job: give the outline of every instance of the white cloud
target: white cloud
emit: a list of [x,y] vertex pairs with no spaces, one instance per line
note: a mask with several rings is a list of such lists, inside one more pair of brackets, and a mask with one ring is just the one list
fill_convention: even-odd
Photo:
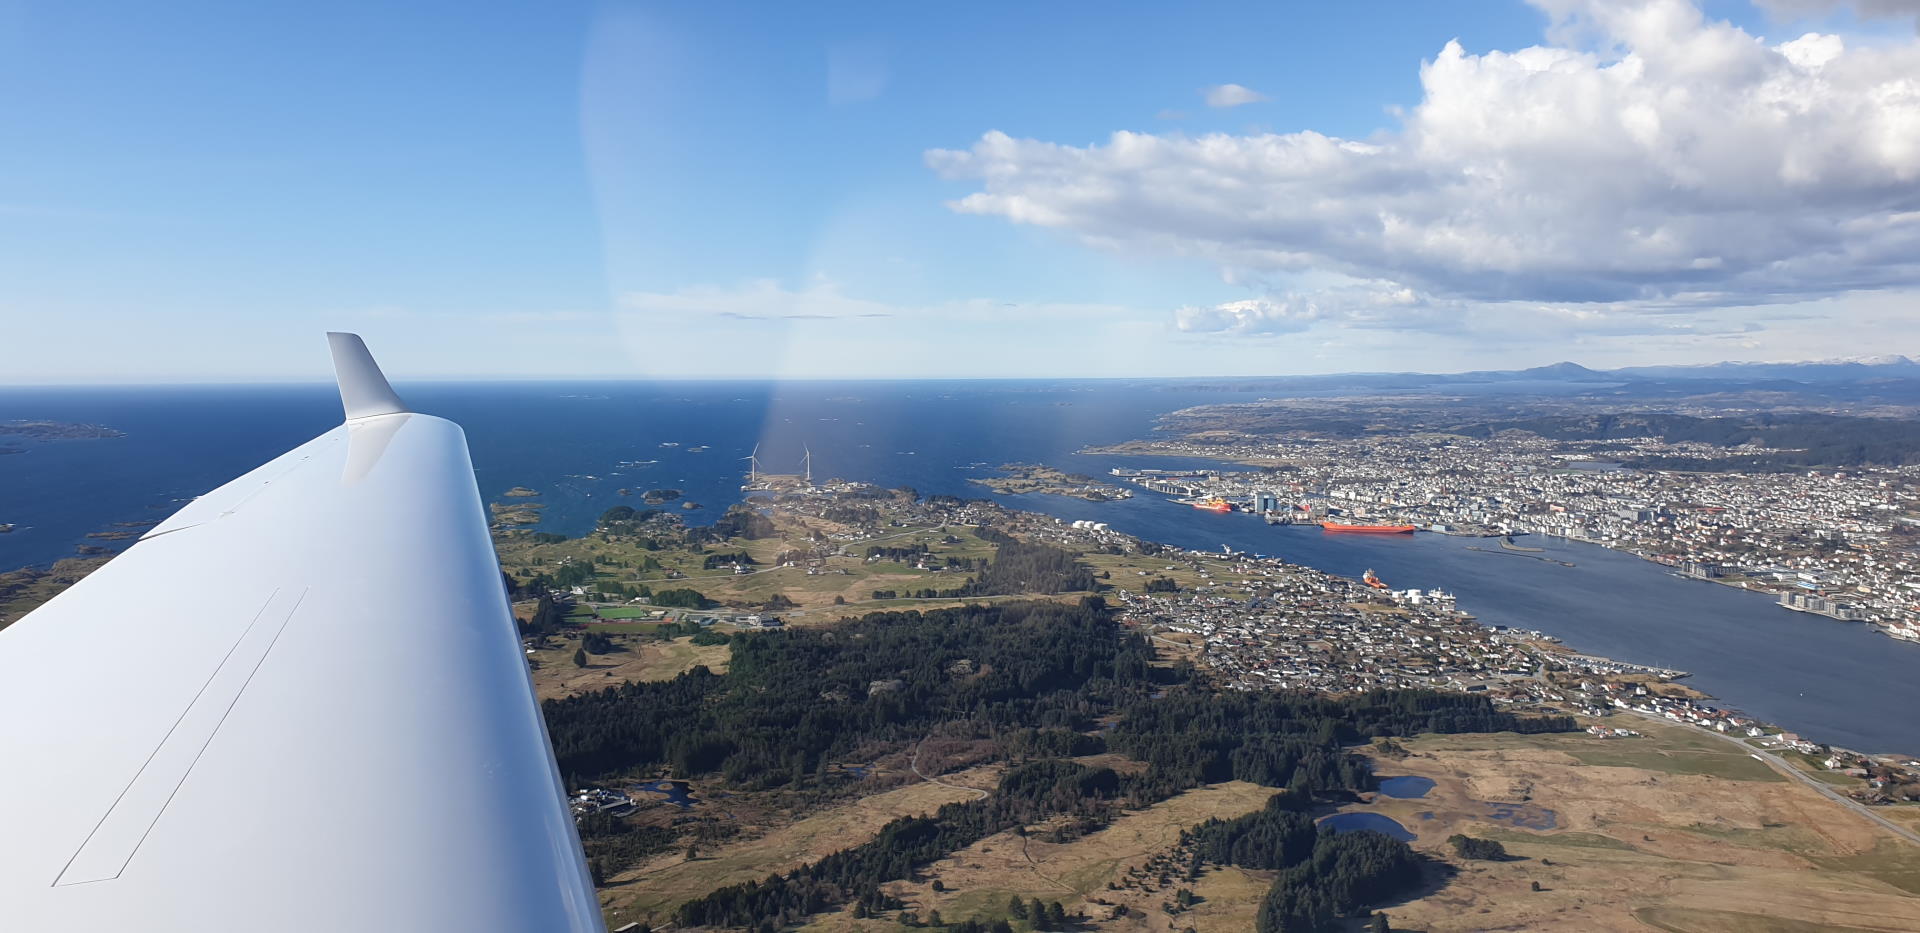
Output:
[[739,320],[769,320],[831,321],[882,318],[1014,320],[1042,317],[1057,319],[1069,318],[1110,319],[1120,313],[1141,314],[1137,310],[1112,305],[1061,303],[1022,304],[984,298],[954,300],[928,304],[897,304],[847,295],[831,280],[817,279],[802,289],[789,289],[773,279],[761,279],[730,287],[699,284],[672,292],[631,292],[619,296],[619,309],[630,314],[671,316],[683,320],[705,317]]
[[1406,287],[1383,281],[1336,286],[1307,293],[1292,293],[1204,306],[1184,306],[1175,312],[1176,327],[1183,332],[1243,335],[1281,335],[1301,332],[1320,324],[1335,324],[1349,329],[1435,334],[1508,343],[1583,337],[1619,337],[1661,335],[1705,336],[1759,330],[1751,308],[1723,319],[1709,319],[1689,306],[1636,303],[1597,303],[1565,304],[1524,301],[1485,302],[1433,298]]
[[1234,301],[1207,307],[1184,306],[1175,312],[1176,325],[1182,332],[1224,332],[1238,334],[1281,334],[1302,331],[1320,318],[1319,308],[1311,299],[1289,297],[1281,299],[1263,298]]
[[1228,108],[1269,100],[1266,96],[1249,88],[1236,84],[1229,83],[1206,88],[1203,92],[1207,106],[1215,108]]
[[1788,21],[1805,17],[1822,16],[1841,8],[1850,9],[1863,18],[1897,18],[1920,14],[1920,0],[1755,0],[1756,4],[1777,20]]
[[[1851,48],[1838,37],[1810,35],[1770,45],[1727,23],[1708,21],[1686,0],[1537,0],[1554,17],[1553,44],[1472,55],[1453,41],[1420,68],[1424,97],[1395,130],[1361,141],[1312,133],[1189,136],[1118,132],[1104,144],[1078,147],[988,133],[966,151],[929,151],[928,163],[944,176],[980,183],[952,208],[1070,232],[1105,247],[1206,258],[1221,265],[1234,282],[1305,271],[1337,274],[1387,292],[1404,289],[1424,311],[1400,319],[1439,328],[1477,303],[1565,309],[1588,305],[1610,320],[1799,301],[1920,283],[1920,40]],[[1187,329],[1295,330],[1302,320],[1356,321],[1351,299],[1335,296],[1273,298],[1241,309],[1185,310],[1178,319]]]

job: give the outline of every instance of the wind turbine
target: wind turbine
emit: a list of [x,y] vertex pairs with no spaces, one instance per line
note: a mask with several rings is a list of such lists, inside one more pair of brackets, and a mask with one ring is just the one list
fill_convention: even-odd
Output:
[[810,448],[803,445],[804,456],[803,457],[803,471],[805,482],[810,486],[812,485],[811,474],[811,459]]
[[740,458],[748,461],[750,465],[749,476],[749,487],[757,482],[757,455],[758,445],[756,442],[749,456],[745,458]]

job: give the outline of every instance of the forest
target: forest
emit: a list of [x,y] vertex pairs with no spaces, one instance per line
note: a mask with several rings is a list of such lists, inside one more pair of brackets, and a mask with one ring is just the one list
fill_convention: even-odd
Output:
[[[930,726],[953,718],[970,719],[989,730],[1038,725],[1088,729],[1096,712],[1178,675],[1148,666],[1153,653],[1140,637],[1123,634],[1097,597],[1074,605],[1040,602],[899,613],[875,613],[843,626],[748,634],[735,637],[730,674],[718,677],[700,667],[671,681],[633,683],[544,704],[560,770],[574,783],[618,773],[670,767],[680,777],[718,774],[754,790],[806,781],[831,758],[869,741],[917,741]],[[980,673],[961,677],[951,671],[960,660],[970,660]]]
[[[1344,747],[1377,736],[1432,732],[1569,729],[1570,720],[1523,718],[1495,710],[1485,698],[1421,690],[1338,697],[1320,694],[1218,692],[1196,681],[1189,667],[1155,667],[1146,641],[1118,625],[1102,599],[1088,596],[1075,604],[1041,602],[874,614],[832,627],[736,635],[730,673],[718,676],[702,667],[666,682],[633,683],[544,704],[556,754],[569,784],[668,768],[679,778],[716,776],[739,788],[822,787],[850,779],[827,764],[863,745],[912,743],[938,727],[992,740],[999,756],[1019,762],[987,798],[892,822],[873,839],[785,874],[724,888],[682,905],[680,923],[771,928],[847,904],[863,916],[898,909],[878,887],[990,835],[1055,818],[1072,833],[1096,832],[1122,811],[1155,803],[1199,784],[1238,778],[1289,791],[1255,817],[1195,830],[1208,860],[1283,870],[1262,912],[1288,930],[1309,929],[1382,897],[1419,873],[1410,849],[1386,837],[1306,835],[1312,821],[1298,812],[1373,786],[1365,761]],[[659,840],[582,827],[601,872]],[[1149,765],[1128,775],[1064,759],[1107,746]],[[1090,735],[1097,717],[1117,717],[1106,737]]]
[[916,867],[935,861],[990,835],[1062,812],[1102,812],[1117,792],[1121,778],[1110,769],[1057,760],[1044,760],[1016,767],[1003,776],[995,793],[979,801],[943,805],[933,816],[905,817],[889,822],[873,840],[836,853],[785,875],[723,888],[682,905],[675,919],[684,925],[745,926],[778,929],[812,914],[852,902],[858,915],[875,915],[901,906],[878,888],[882,882],[910,877]]
[[988,527],[981,527],[978,532],[980,538],[997,544],[995,556],[980,575],[960,588],[958,596],[1013,595],[1027,593],[1046,595],[1095,590],[1096,581],[1092,570],[1078,561],[1073,553],[1048,545],[1026,542]]
[[1366,906],[1401,896],[1420,884],[1424,859],[1403,843],[1374,831],[1320,832],[1313,819],[1299,810],[1302,800],[1292,793],[1274,795],[1263,809],[1234,820],[1209,820],[1187,832],[1195,856],[1188,875],[1195,878],[1205,863],[1281,872],[1264,899],[1256,921],[1258,933],[1306,933],[1346,929],[1336,921]]
[[1195,684],[1128,707],[1122,719],[1107,735],[1110,746],[1154,767],[1147,774],[1181,788],[1233,779],[1287,788],[1297,794],[1310,795],[1369,789],[1374,785],[1364,760],[1343,748],[1378,736],[1407,736],[1423,733],[1572,731],[1575,722],[1569,717],[1523,717],[1496,710],[1485,699],[1465,694],[1422,690],[1380,691],[1341,696],[1308,692],[1220,692]]

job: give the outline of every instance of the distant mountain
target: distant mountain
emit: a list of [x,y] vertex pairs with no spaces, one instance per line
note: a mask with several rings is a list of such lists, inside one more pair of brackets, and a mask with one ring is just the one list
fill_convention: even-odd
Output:
[[1610,370],[1597,370],[1569,361],[1517,370],[1489,370],[1439,374],[1404,372],[1366,372],[1224,380],[1210,385],[1193,379],[1185,387],[1250,392],[1272,389],[1342,389],[1411,390],[1442,386],[1466,386],[1515,382],[1593,384],[1587,394],[1633,396],[1693,395],[1708,391],[1810,391],[1809,386],[1821,385],[1850,397],[1864,393],[1878,397],[1894,391],[1906,398],[1920,394],[1920,362],[1900,354],[1791,362],[1730,361],[1710,364],[1633,366]]
[[1702,365],[1625,367],[1612,372],[1619,377],[1662,379],[1762,380],[1781,379],[1803,382],[1822,382],[1920,378],[1920,364],[1904,355],[1884,355],[1792,362],[1761,362],[1733,361]]
[[1521,381],[1616,382],[1623,377],[1594,370],[1569,361],[1562,362],[1520,370],[1480,371],[1440,375],[1429,379],[1452,383],[1467,383]]
[[1609,375],[1569,361],[1563,361],[1556,363],[1518,371],[1516,375],[1521,378],[1549,380],[1590,381],[1607,381]]

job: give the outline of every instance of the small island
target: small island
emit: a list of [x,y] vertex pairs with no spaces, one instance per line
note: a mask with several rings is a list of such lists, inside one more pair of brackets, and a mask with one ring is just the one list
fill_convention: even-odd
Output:
[[47,440],[125,437],[124,432],[100,425],[69,423],[41,420],[0,421],[0,436],[11,436],[43,441]]
[[542,495],[539,491],[523,486],[515,486],[504,493],[504,497],[517,498],[525,498],[536,497]]
[[1070,474],[1044,465],[1009,463],[997,468],[1004,476],[975,478],[971,481],[983,485],[998,493],[1009,494],[1039,493],[1068,496],[1093,501],[1107,501],[1132,497],[1131,490],[1080,474]]
[[543,504],[523,502],[511,503],[496,502],[489,505],[493,528],[526,527],[536,525],[541,519],[540,513],[544,508]]

